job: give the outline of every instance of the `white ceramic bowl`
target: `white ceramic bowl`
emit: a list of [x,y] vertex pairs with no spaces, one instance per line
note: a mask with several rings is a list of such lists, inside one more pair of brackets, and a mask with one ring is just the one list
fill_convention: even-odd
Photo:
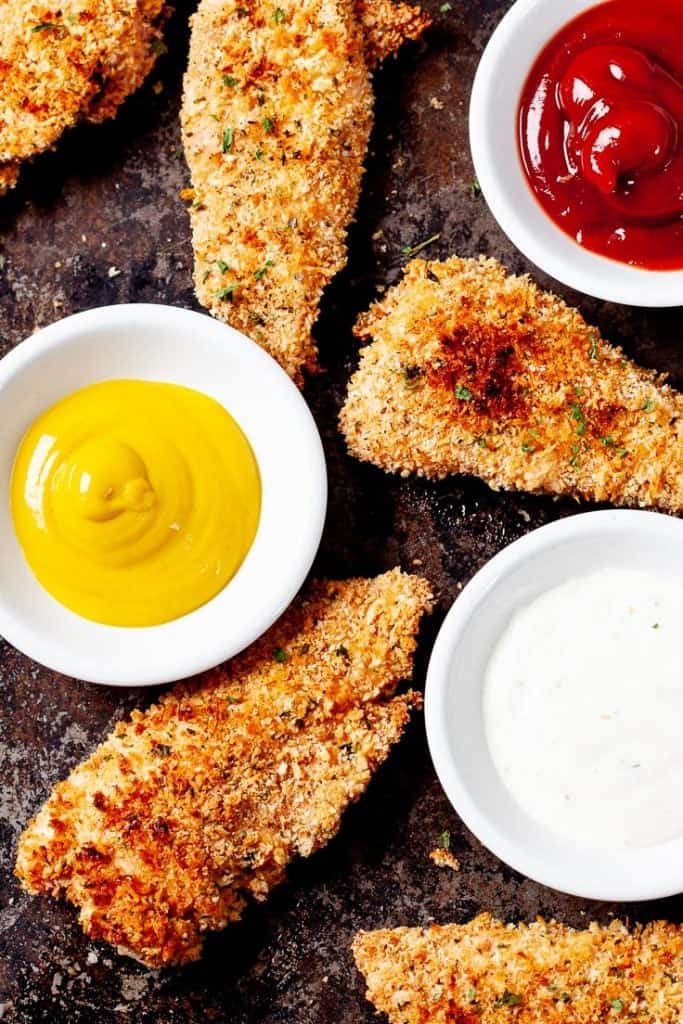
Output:
[[[157,684],[193,675],[232,657],[262,634],[287,607],[305,579],[318,548],[326,512],[327,484],[323,451],[315,423],[301,394],[277,363],[247,337],[205,315],[170,306],[140,304],[105,307],[74,315],[43,329],[10,352],[0,363],[0,634],[28,656],[60,672],[89,681],[124,686]],[[51,597],[34,578],[23,557],[11,523],[8,488],[15,451],[26,429],[41,412],[65,395],[95,382],[119,377],[166,381],[197,389],[222,403],[242,427],[254,450],[262,479],[262,510],[257,535],[245,561],[225,589],[203,607],[175,621],[148,628],[122,628],[96,624],[74,614]]]
[[654,513],[631,511],[598,511],[574,516],[538,529],[503,550],[484,567],[463,590],[445,620],[434,647],[428,671],[426,691],[426,724],[430,751],[439,779],[452,805],[469,828],[487,848],[512,867],[546,886],[585,898],[615,901],[635,901],[665,897],[683,891],[683,837],[645,849],[613,851],[589,850],[557,836],[530,817],[513,798],[496,771],[485,737],[482,704],[483,676],[492,650],[515,610],[564,580],[610,567],[653,571],[683,579],[683,521]]
[[596,5],[595,0],[517,0],[495,31],[482,57],[473,86],[470,109],[470,142],[477,178],[491,211],[505,233],[521,252],[543,270],[566,285],[600,299],[636,306],[665,307],[683,305],[683,271],[654,271],[633,267],[598,255],[583,248],[554,224],[533,195],[523,169],[518,146],[518,105],[526,79],[541,50],[560,29],[578,15]]

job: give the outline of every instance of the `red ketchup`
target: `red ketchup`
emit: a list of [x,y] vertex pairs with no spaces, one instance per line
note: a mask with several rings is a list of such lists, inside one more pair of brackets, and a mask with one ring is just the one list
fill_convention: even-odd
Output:
[[683,270],[683,0],[608,0],[570,22],[546,47],[534,65],[524,88],[519,108],[519,137],[523,164],[533,192],[550,218],[585,248],[625,263],[656,270]]

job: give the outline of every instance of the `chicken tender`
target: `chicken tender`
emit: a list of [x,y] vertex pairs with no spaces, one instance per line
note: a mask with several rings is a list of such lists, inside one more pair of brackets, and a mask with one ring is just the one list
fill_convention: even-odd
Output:
[[661,921],[630,932],[618,921],[603,929],[595,924],[580,932],[557,923],[540,921],[530,925],[505,925],[484,914],[464,926],[453,925],[359,933],[352,944],[356,962],[368,985],[368,999],[395,1024],[547,1024],[596,1024],[623,1019],[659,1024],[678,1024],[683,1017],[683,929]]
[[181,116],[185,152],[193,184],[190,213],[195,261],[194,278],[198,299],[216,317],[243,331],[266,349],[300,385],[305,371],[317,369],[317,349],[311,334],[324,288],[346,262],[346,233],[356,209],[371,126],[373,101],[368,60],[374,62],[402,37],[419,33],[426,22],[413,8],[377,0],[287,0],[277,7],[268,0],[203,0],[192,20],[192,34]]
[[296,603],[262,639],[228,665],[193,683],[176,686],[146,712],[136,711],[64,782],[60,783],[19,841],[16,871],[28,892],[64,896],[80,908],[80,921],[90,937],[107,940],[152,968],[184,963],[200,957],[203,935],[240,918],[248,895],[260,901],[284,878],[287,864],[296,856],[309,856],[336,834],[344,808],[363,793],[373,773],[399,739],[418,698],[414,693],[395,696],[398,683],[410,676],[419,621],[432,602],[427,582],[396,570],[374,579],[322,583]]
[[350,453],[387,471],[436,478],[459,473],[479,476],[495,489],[521,490],[679,512],[683,509],[683,398],[654,373],[636,366],[558,298],[543,292],[526,277],[509,276],[495,260],[453,258],[445,262],[412,261],[400,283],[360,318],[355,331],[360,338],[374,340],[361,354],[360,366],[351,380],[340,422]]
[[82,119],[98,122],[113,116],[122,102],[141,85],[162,49],[161,32],[167,11],[162,0],[67,0],[57,8],[46,7],[44,3],[4,0],[2,7],[4,21],[0,44],[0,193],[16,183],[21,162],[53,146],[64,131]]

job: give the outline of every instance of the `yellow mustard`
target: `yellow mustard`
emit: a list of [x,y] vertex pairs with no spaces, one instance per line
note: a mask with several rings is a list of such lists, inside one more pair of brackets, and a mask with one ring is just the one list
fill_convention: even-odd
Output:
[[173,620],[200,607],[223,589],[240,567],[254,540],[260,515],[261,489],[258,467],[250,444],[236,422],[220,404],[202,393],[172,384],[135,380],[114,380],[91,385],[63,399],[38,418],[21,442],[12,473],[11,500],[14,527],[29,565],[46,590],[72,611],[97,622],[121,626],[149,626]]

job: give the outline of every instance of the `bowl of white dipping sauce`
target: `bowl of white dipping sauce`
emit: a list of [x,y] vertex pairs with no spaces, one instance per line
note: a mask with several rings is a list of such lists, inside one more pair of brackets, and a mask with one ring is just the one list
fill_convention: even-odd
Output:
[[652,512],[600,511],[573,516],[530,533],[498,554],[467,585],[447,616],[434,647],[427,678],[426,719],[430,751],[441,782],[453,806],[480,841],[512,867],[550,887],[585,898],[629,901],[659,898],[683,891],[683,521]]

